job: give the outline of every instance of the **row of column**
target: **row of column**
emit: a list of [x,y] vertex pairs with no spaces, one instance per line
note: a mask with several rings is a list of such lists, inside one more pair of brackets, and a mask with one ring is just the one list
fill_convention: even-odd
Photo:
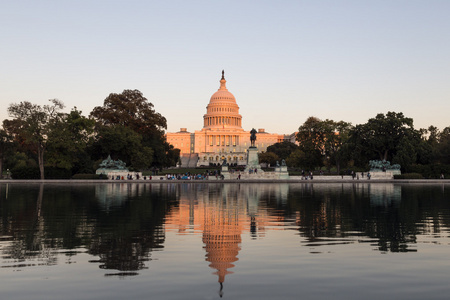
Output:
[[205,126],[220,125],[226,125],[237,126],[241,127],[241,118],[237,117],[208,117],[206,118],[205,119]]
[[230,146],[230,145],[234,146],[239,145],[239,136],[237,135],[208,135],[208,144],[211,146]]

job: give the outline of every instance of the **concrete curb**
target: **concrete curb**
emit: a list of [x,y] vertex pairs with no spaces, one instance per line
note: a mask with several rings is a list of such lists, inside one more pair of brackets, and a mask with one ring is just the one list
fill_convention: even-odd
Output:
[[385,183],[404,184],[450,184],[450,179],[417,179],[413,180],[399,179],[355,180],[349,179],[321,179],[319,178],[311,180],[285,179],[276,180],[270,179],[250,179],[240,180],[234,179],[222,180],[213,178],[215,179],[203,180],[168,180],[166,179],[162,180],[158,179],[146,180],[70,180],[53,180],[49,179],[45,180],[18,180],[6,179],[0,180],[0,184],[79,184],[131,184],[129,183],[138,184],[179,184],[183,183],[202,184],[233,183],[245,184],[248,183],[288,183],[317,184],[340,183],[365,184],[381,184]]

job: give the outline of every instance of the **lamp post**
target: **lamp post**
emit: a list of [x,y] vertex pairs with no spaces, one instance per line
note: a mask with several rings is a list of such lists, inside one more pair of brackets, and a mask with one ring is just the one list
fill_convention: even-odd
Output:
[[7,171],[7,179],[10,179],[10,172],[8,168]]

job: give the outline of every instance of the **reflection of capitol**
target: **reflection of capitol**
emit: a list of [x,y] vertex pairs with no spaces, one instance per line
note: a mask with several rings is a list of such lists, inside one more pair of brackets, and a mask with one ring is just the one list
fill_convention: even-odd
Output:
[[222,285],[227,274],[233,274],[230,270],[239,259],[238,256],[241,249],[241,233],[250,232],[252,237],[259,237],[264,235],[265,227],[279,220],[270,216],[268,207],[259,203],[261,198],[275,193],[279,195],[285,194],[284,185],[268,185],[263,191],[260,185],[247,184],[243,185],[179,185],[179,207],[173,210],[168,216],[166,222],[166,230],[174,229],[180,234],[201,232],[206,254],[204,259],[209,262],[209,266],[217,271],[213,274],[218,275],[218,281]]

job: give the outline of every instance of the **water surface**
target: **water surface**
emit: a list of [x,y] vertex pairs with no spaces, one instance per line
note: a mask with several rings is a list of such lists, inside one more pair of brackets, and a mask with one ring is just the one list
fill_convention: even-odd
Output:
[[450,185],[409,185],[372,183],[316,184],[311,183],[289,184],[110,183],[89,185],[27,184],[0,184],[0,284],[2,299],[217,299],[221,297],[231,299],[357,299],[449,299],[450,261],[449,227],[450,223]]

